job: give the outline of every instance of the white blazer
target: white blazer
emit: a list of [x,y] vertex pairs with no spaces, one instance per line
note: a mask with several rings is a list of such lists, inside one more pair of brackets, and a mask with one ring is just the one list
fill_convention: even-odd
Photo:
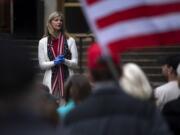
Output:
[[[38,51],[38,55],[39,65],[42,70],[45,70],[43,81],[43,84],[49,87],[50,91],[50,93],[52,93],[51,84],[51,79],[52,73],[51,69],[54,65],[55,67],[54,61],[50,61],[48,57],[47,44],[47,37],[45,37],[39,40]],[[73,69],[74,69],[78,67],[78,53],[76,43],[74,39],[75,38],[69,37],[69,39],[67,40],[69,51],[70,49],[71,55],[71,60],[65,59],[64,63],[67,67],[68,65],[69,75],[75,74],[74,73]]]

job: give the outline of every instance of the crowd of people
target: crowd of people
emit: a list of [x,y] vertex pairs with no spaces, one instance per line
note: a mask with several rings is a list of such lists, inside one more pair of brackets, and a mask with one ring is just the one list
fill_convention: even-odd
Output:
[[175,55],[169,56],[160,61],[162,65],[162,72],[167,78],[168,83],[153,89],[146,75],[143,71],[140,66],[134,63],[128,63],[121,65],[120,58],[111,51],[108,57],[111,59],[118,77],[117,81],[107,63],[107,57],[102,56],[102,51],[98,43],[91,44],[87,51],[87,65],[88,71],[85,75],[73,72],[78,66],[78,54],[75,39],[66,33],[63,24],[63,14],[58,12],[53,12],[48,18],[46,35],[39,42],[38,52],[39,66],[44,72],[44,77],[42,81],[37,83],[35,66],[31,60],[27,52],[11,41],[5,40],[0,42],[0,55],[2,75],[0,83],[2,90],[0,96],[0,123],[1,121],[0,132],[1,135],[55,135],[115,135],[119,134],[126,135],[180,135],[180,110],[178,106],[180,103],[180,55]]

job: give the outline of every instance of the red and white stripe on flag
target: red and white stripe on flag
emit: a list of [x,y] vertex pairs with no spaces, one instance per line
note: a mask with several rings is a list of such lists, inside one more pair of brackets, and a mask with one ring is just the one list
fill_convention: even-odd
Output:
[[180,43],[180,0],[80,0],[86,17],[98,41],[103,48],[109,47],[116,51],[122,51],[128,48],[148,46],[159,45],[170,45]]

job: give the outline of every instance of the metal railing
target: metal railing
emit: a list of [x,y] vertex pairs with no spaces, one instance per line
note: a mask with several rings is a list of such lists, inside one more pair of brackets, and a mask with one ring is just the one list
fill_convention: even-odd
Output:
[[75,35],[75,38],[79,40],[78,49],[79,55],[78,53],[79,57],[78,55],[79,59],[79,73],[83,73],[83,54],[84,53],[83,50],[84,52],[83,48],[85,47],[82,47],[86,44],[84,43],[88,41],[85,40],[89,39],[89,41],[87,42],[91,43],[95,41],[94,36],[91,34],[80,34],[78,35],[79,34]]

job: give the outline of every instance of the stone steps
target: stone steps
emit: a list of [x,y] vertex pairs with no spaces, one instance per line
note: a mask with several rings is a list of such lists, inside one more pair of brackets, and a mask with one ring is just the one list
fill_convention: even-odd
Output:
[[153,87],[156,87],[166,82],[166,81],[162,74],[161,73],[161,66],[159,62],[159,59],[165,57],[169,55],[178,54],[180,54],[180,46],[178,45],[175,45],[171,46],[164,46],[150,47],[142,49],[133,50],[126,52],[121,55],[122,59],[122,63],[124,64],[125,63],[132,62],[138,64],[143,70],[146,74]]
[[[166,81],[164,77],[162,76],[161,71],[161,67],[158,61],[159,58],[167,56],[171,54],[180,54],[180,45],[175,45],[173,46],[164,46],[152,47],[148,47],[143,49],[139,49],[128,51],[122,54],[121,55],[121,60],[122,64],[130,62],[133,62],[139,65],[143,70],[146,74],[153,87],[160,85]],[[37,76],[40,78],[42,78],[43,73],[44,72],[39,69],[38,60],[38,41],[36,40],[14,40],[14,42],[18,42],[19,45],[24,48],[25,48],[26,50],[27,48],[32,60],[32,62],[36,64],[35,69],[37,69],[39,72]],[[77,71],[77,72],[84,73],[87,71],[86,62],[87,62],[86,55],[87,49],[92,41],[92,39],[90,38],[84,38],[86,39],[81,41],[77,38],[76,37],[77,49],[78,47],[79,61],[79,68]]]
[[[159,62],[159,59],[166,56],[174,54],[180,54],[180,45],[172,45],[168,46],[164,46],[148,47],[141,49],[142,48],[132,50],[126,52],[121,55],[121,60],[122,64],[126,63],[131,62],[138,64],[142,69],[144,71],[153,87],[156,87],[166,82],[165,78],[162,76],[161,71],[161,66]],[[83,47],[82,58],[81,62],[82,67],[80,67],[84,70],[81,70],[85,72],[87,71],[86,62],[87,62],[86,57],[86,51],[88,47],[88,45],[84,46]]]

